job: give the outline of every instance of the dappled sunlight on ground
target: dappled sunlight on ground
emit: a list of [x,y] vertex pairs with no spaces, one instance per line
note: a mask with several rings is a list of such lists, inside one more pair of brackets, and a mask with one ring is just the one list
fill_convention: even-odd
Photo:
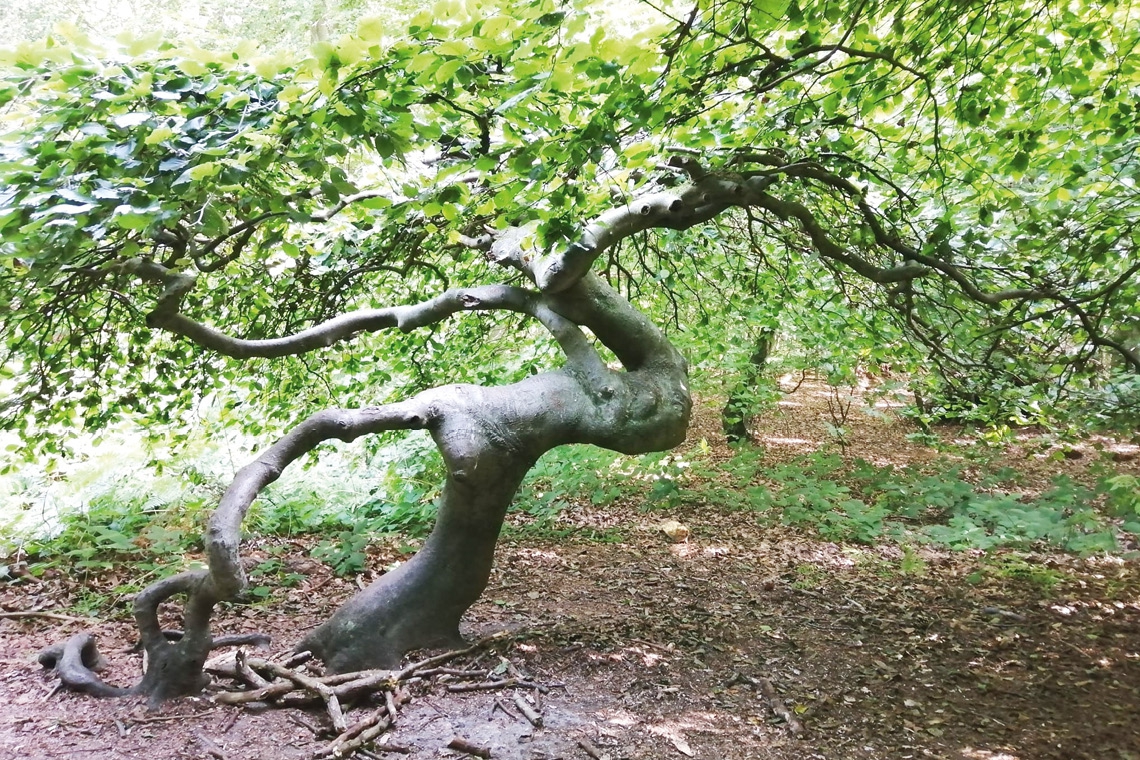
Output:
[[519,557],[533,561],[556,565],[561,565],[565,563],[562,557],[557,553],[549,550],[531,549],[519,549]]
[[1001,751],[993,751],[982,749],[975,749],[971,747],[965,747],[960,750],[962,757],[968,760],[1023,760],[1021,757]]
[[819,442],[800,438],[789,438],[773,436],[764,436],[757,439],[760,444],[771,445],[788,446],[798,448],[805,452],[816,451],[819,447]]
[[[731,511],[714,499],[653,500],[625,495],[610,503],[592,504],[589,494],[569,495],[570,507],[547,520],[513,512],[499,547],[489,588],[464,619],[463,633],[472,638],[505,629],[518,636],[505,654],[551,689],[539,699],[546,723],[541,730],[495,705],[511,703],[511,693],[452,694],[441,688],[413,699],[402,714],[392,741],[411,745],[410,760],[436,759],[453,735],[494,744],[501,760],[587,757],[578,741],[587,741],[612,760],[882,760],[932,758],[955,760],[1057,760],[1140,757],[1134,717],[1140,713],[1140,564],[1123,556],[953,551],[935,545],[851,544],[827,540],[746,509]],[[79,624],[30,619],[0,621],[0,757],[52,760],[77,752],[93,757],[203,757],[204,734],[234,757],[311,760],[317,741],[292,719],[315,716],[295,709],[271,709],[256,715],[202,701],[174,703],[161,721],[135,722],[133,705],[51,693],[52,680],[32,661],[36,649],[79,630]],[[267,631],[280,655],[359,587],[405,557],[406,541],[384,538],[368,547],[368,567],[358,576],[336,577],[313,554],[321,536],[251,540],[248,555],[259,562],[277,558],[298,580],[288,588],[262,577],[272,594],[266,603],[221,607],[218,632]],[[891,415],[852,413],[845,450],[828,431],[827,397],[805,383],[786,406],[776,407],[753,425],[764,464],[787,462],[808,447],[898,467],[929,464],[939,455],[905,438],[916,429]],[[946,429],[943,433],[1027,473],[1021,490],[1038,488],[1060,469],[1080,479],[1099,454],[1070,459],[1030,438],[1006,451],[976,445],[975,438]],[[719,404],[699,404],[690,442],[668,464],[693,482],[734,457],[720,435]],[[109,658],[108,680],[128,684],[139,674],[128,601],[124,598],[111,619],[93,625]],[[58,573],[13,589],[0,600],[3,609],[62,608],[82,602],[84,591],[74,578]],[[755,679],[769,680],[781,704],[804,725],[796,737],[756,690]],[[956,462],[974,466],[961,451],[950,451]],[[1136,461],[1124,460],[1121,471],[1136,472]]]
[[669,548],[670,553],[679,559],[692,559],[701,558],[706,559],[724,557],[733,553],[733,548],[726,546],[701,546],[695,543],[686,542],[673,544]]

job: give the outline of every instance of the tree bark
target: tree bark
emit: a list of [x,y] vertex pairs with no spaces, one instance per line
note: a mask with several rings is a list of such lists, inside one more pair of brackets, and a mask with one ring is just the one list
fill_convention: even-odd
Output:
[[[208,624],[216,603],[235,598],[247,585],[239,554],[240,526],[253,500],[295,460],[330,438],[350,441],[362,435],[388,430],[429,429],[448,467],[436,525],[419,554],[353,598],[298,645],[323,659],[331,672],[391,667],[410,649],[460,643],[459,618],[485,589],[504,515],[525,474],[543,453],[561,444],[588,443],[630,454],[670,449],[685,439],[691,407],[686,362],[656,325],[588,269],[594,259],[621,238],[652,226],[683,226],[707,217],[713,207],[693,209],[681,197],[661,195],[611,211],[589,225],[580,241],[553,255],[537,258],[522,250],[518,231],[476,242],[499,264],[522,270],[543,292],[499,285],[448,291],[425,303],[349,314],[290,337],[257,341],[233,338],[181,315],[181,301],[195,281],[154,262],[140,259],[129,262],[131,271],[166,287],[148,322],[230,356],[279,356],[313,350],[364,331],[395,327],[405,331],[437,322],[460,310],[506,309],[532,315],[555,337],[566,357],[565,367],[501,388],[454,384],[426,391],[405,402],[353,410],[328,410],[312,415],[236,474],[210,521],[204,540],[209,570],[185,572],[147,587],[135,601],[135,617],[151,664],[142,681],[129,692],[148,695],[152,703],[199,691],[206,682],[202,667],[214,643]],[[186,594],[184,636],[177,642],[168,641],[158,622],[158,604],[178,593]],[[67,663],[78,663],[77,680],[88,693],[122,693],[102,683],[77,653]],[[607,367],[581,328],[586,327],[620,360],[622,371]]]
[[570,365],[563,371],[542,374],[506,387],[450,386],[423,394],[433,411],[428,426],[445,459],[448,475],[439,504],[437,523],[422,549],[410,560],[353,598],[297,646],[323,659],[330,673],[396,666],[406,650],[430,646],[455,646],[461,644],[458,628],[461,615],[481,596],[490,575],[496,543],[506,511],[528,469],[547,450],[566,443],[592,443],[632,454],[678,445],[687,429],[690,408],[685,363],[662,335],[608,287],[589,274],[584,282],[553,298],[552,307],[574,314],[628,361],[637,368],[625,373]]
[[754,408],[749,398],[761,378],[774,341],[774,331],[765,328],[755,340],[754,349],[737,382],[730,394],[722,411],[722,426],[728,443],[738,443],[750,440],[749,428]]

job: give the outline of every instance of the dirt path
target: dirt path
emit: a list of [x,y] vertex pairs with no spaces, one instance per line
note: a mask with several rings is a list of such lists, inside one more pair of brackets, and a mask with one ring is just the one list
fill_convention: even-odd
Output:
[[[488,592],[467,617],[471,636],[508,628],[517,636],[507,648],[485,656],[479,667],[494,667],[500,654],[552,689],[541,698],[545,726],[536,730],[511,708],[513,692],[449,693],[439,684],[423,689],[403,710],[390,740],[411,750],[408,758],[464,757],[443,747],[456,735],[491,749],[493,758],[527,760],[588,759],[582,739],[610,759],[950,758],[1004,760],[1140,757],[1140,568],[1135,560],[977,554],[833,544],[758,523],[752,512],[726,512],[711,504],[652,512],[635,503],[568,512],[565,524],[603,527],[612,544],[572,536],[558,540],[506,539]],[[309,758],[323,745],[304,724],[322,716],[293,709],[241,711],[200,698],[173,702],[154,715],[130,700],[102,701],[53,691],[53,678],[33,664],[36,650],[84,628],[95,629],[110,660],[107,680],[126,684],[138,678],[139,656],[127,653],[134,627],[120,621],[93,625],[32,618],[0,622],[0,758]],[[303,543],[293,543],[283,560],[308,576],[299,588],[282,590],[271,606],[229,608],[218,627],[225,632],[265,630],[283,650],[355,588],[306,557]],[[777,414],[757,436],[825,444],[819,401],[796,394],[798,426]],[[62,608],[78,590],[64,578],[0,591],[4,609]],[[904,450],[903,429],[886,419],[865,445],[886,455]],[[797,735],[771,709],[758,691],[765,678],[804,731]],[[687,540],[675,544],[658,529],[664,519],[677,519],[692,531]],[[705,420],[694,435],[714,438],[715,420]],[[379,549],[371,566],[379,568],[396,557]]]

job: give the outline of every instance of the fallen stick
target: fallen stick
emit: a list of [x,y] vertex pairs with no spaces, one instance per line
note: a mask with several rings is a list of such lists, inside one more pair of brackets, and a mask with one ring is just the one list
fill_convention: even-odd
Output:
[[471,683],[449,684],[446,689],[452,693],[461,693],[477,691],[492,690],[510,687],[519,685],[518,679],[513,678],[494,681],[487,681]]
[[385,702],[389,720],[391,725],[395,727],[398,712],[397,701],[396,697],[392,690],[386,690],[384,693]]
[[194,737],[202,747],[205,753],[216,760],[228,760],[226,753],[212,740],[202,732],[199,731],[194,733]]
[[438,665],[476,651],[495,641],[504,639],[509,635],[505,630],[483,638],[466,648],[430,657],[408,666],[396,674],[395,680],[401,681],[415,674],[418,670]]
[[326,758],[344,758],[349,757],[384,733],[391,726],[385,715],[385,710],[382,709],[369,718],[355,724],[351,730],[355,735],[347,731],[332,742],[329,746],[314,753],[314,760],[322,760]]
[[602,760],[602,752],[586,738],[580,738],[577,742],[577,746],[581,749],[594,760]]
[[[413,663],[398,671],[375,669],[318,677],[298,673],[286,665],[267,660],[252,658],[245,660],[249,669],[284,679],[250,691],[221,692],[213,697],[220,704],[235,705],[274,700],[289,706],[298,706],[310,701],[308,691],[324,700],[338,732],[343,724],[338,725],[336,714],[340,709],[340,701],[355,697],[361,692],[385,689],[394,690],[398,683],[414,683],[420,679],[420,671],[427,672],[449,661],[474,652],[508,636],[508,632],[499,632],[481,639],[466,648],[443,653]],[[528,688],[544,688],[536,684],[521,683],[513,685]],[[297,654],[289,662],[297,661],[301,657]],[[485,671],[474,671],[482,676]]]
[[990,606],[981,608],[980,613],[992,616],[1003,617],[1018,622],[1023,622],[1027,619],[1024,615],[1001,608]]
[[448,684],[447,691],[454,693],[459,693],[507,688],[518,688],[529,689],[544,693],[549,691],[548,687],[542,684],[517,678],[510,678],[501,680],[470,683]]
[[399,744],[375,744],[372,750],[357,750],[357,754],[370,760],[377,760],[381,757],[376,752],[398,752],[401,754],[412,754],[412,747]]
[[305,650],[293,653],[285,662],[285,667],[294,668],[308,661],[313,658],[312,652],[308,650]]
[[495,709],[501,710],[506,715],[512,719],[517,719],[517,716],[507,708],[505,704],[500,699],[495,699],[490,712],[490,717],[493,717]]
[[225,734],[229,732],[237,722],[240,712],[236,710],[230,712],[223,720],[217,731],[221,734]]
[[339,733],[343,733],[347,727],[342,709],[338,698],[333,689],[315,678],[299,673],[276,663],[268,662],[268,669],[273,675],[285,678],[292,681],[298,685],[317,693],[325,703],[327,711],[332,722],[333,728]]
[[95,623],[100,622],[94,618],[78,617],[64,614],[38,610],[24,611],[0,612],[0,619],[41,618],[70,622]]
[[334,739],[334,743],[342,743],[358,735],[367,729],[378,724],[387,718],[386,708],[382,707],[375,711],[371,714],[357,721],[346,728],[342,734]]
[[317,738],[326,732],[320,727],[314,724],[302,716],[294,714],[289,714],[289,720],[295,724],[309,731]]
[[235,705],[266,701],[288,695],[296,689],[296,684],[288,680],[282,680],[262,688],[248,691],[220,692],[213,697],[218,704]]
[[363,678],[342,682],[333,687],[335,692],[339,698],[346,699],[363,691],[369,691],[381,688],[392,689],[397,684],[396,675],[390,671],[378,671]]
[[455,737],[448,743],[447,748],[451,749],[482,758],[487,759],[492,757],[490,749],[476,745],[460,737]]
[[432,677],[438,675],[448,675],[463,678],[482,678],[488,675],[487,670],[479,670],[442,667],[436,667],[424,670],[418,671],[417,675],[424,677]]
[[517,694],[514,698],[514,704],[528,721],[536,728],[541,728],[543,724],[542,716],[528,703],[524,697]]
[[760,691],[772,712],[784,721],[790,733],[797,736],[803,732],[803,726],[778,696],[771,682],[765,678],[755,678],[744,676],[745,679]]
[[270,685],[269,681],[263,678],[254,671],[248,664],[245,651],[239,648],[235,654],[235,662],[236,670],[240,678],[250,686],[254,688],[263,688]]
[[160,723],[183,720],[193,720],[208,717],[213,709],[195,713],[187,713],[175,715],[147,717],[129,717],[131,724],[139,724]]
[[405,746],[392,744],[374,744],[373,750],[357,749],[356,753],[372,760],[380,757],[376,752],[389,752],[403,754],[408,754],[412,753],[413,749]]

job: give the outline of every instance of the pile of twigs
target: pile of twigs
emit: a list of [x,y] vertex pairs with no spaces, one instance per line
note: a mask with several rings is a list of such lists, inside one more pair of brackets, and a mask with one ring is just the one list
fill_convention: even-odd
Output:
[[[411,700],[410,687],[415,684],[437,683],[454,693],[504,689],[532,690],[536,696],[547,691],[547,686],[530,679],[505,657],[492,668],[476,667],[490,646],[507,640],[507,635],[500,633],[482,639],[466,648],[426,658],[398,670],[369,670],[325,676],[316,671],[306,653],[299,653],[283,663],[247,656],[242,649],[206,663],[207,672],[239,682],[244,688],[214,694],[215,702],[230,705],[267,704],[285,707],[296,707],[322,702],[331,724],[332,741],[314,754],[314,760],[329,760],[348,757],[356,753],[374,757],[368,746],[387,752],[409,752],[407,748],[388,743],[375,743],[395,726],[400,706]],[[541,699],[529,700],[518,693],[513,703],[525,719],[537,727],[542,727]],[[488,750],[456,737],[448,747],[480,757],[491,757]],[[377,702],[381,704],[359,720],[349,722],[345,712],[351,707]],[[461,667],[449,666],[458,659],[475,654],[471,662]],[[316,732],[328,733],[311,726]]]

